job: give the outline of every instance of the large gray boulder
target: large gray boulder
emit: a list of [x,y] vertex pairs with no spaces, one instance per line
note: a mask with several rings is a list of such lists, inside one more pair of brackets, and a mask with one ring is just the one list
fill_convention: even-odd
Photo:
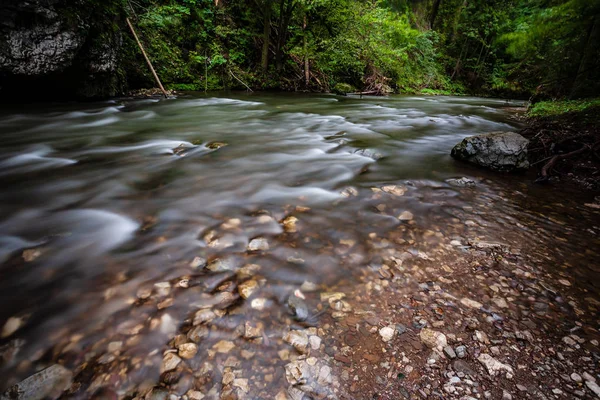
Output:
[[33,400],[56,399],[60,397],[62,393],[70,387],[72,383],[72,373],[61,365],[55,364],[27,378],[21,382],[13,386],[0,396],[0,400]]
[[472,163],[498,171],[507,171],[520,170],[529,168],[527,152],[528,140],[516,133],[512,132],[493,132],[489,133],[468,137],[454,147],[451,152],[451,156],[457,159]]

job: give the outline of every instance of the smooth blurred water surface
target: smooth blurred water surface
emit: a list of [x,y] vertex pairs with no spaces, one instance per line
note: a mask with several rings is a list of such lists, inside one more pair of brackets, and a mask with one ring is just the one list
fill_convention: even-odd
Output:
[[[342,239],[363,241],[371,231],[388,230],[399,224],[396,217],[379,212],[363,199],[373,187],[402,184],[408,188],[399,207],[411,211],[420,227],[435,226],[443,230],[445,225],[472,218],[488,238],[507,241],[530,240],[532,249],[543,244],[550,264],[570,263],[581,282],[589,284],[598,277],[598,214],[582,205],[586,201],[561,188],[535,187],[528,176],[494,174],[454,161],[449,157],[450,149],[464,137],[482,132],[518,130],[519,126],[504,107],[519,105],[502,100],[461,97],[426,97],[396,96],[372,98],[257,93],[212,96],[190,95],[171,100],[117,100],[104,103],[17,107],[0,111],[0,325],[13,315],[27,316],[19,335],[29,343],[13,362],[3,367],[21,378],[26,375],[26,366],[16,371],[10,368],[29,358],[38,359],[63,336],[81,332],[92,343],[97,334],[132,317],[123,314],[141,286],[189,275],[191,259],[221,257],[239,266],[248,261],[243,254],[251,238],[269,237],[271,249],[261,262],[275,299],[307,280],[319,282],[353,276],[353,269],[364,268],[376,256],[356,250],[353,264],[341,263],[339,254],[322,250]],[[283,231],[280,221],[299,207],[310,209],[301,220],[306,229],[320,234],[291,246],[276,239]],[[210,232],[232,218],[240,221],[239,227],[221,235],[217,244],[206,239]],[[184,319],[193,295],[178,300],[169,315]],[[475,188],[456,188],[446,180],[466,176],[477,180]],[[23,264],[22,252],[27,249],[41,249],[39,258]],[[358,195],[356,201],[348,201],[340,192],[354,186]],[[472,207],[488,210],[467,218],[463,212]],[[148,339],[148,351],[162,341]],[[194,279],[204,281],[209,277],[199,273]]]

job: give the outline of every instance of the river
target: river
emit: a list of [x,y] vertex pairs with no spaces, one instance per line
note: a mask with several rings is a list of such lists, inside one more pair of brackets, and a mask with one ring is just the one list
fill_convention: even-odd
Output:
[[[74,383],[69,392],[73,398],[87,398],[102,387],[121,398],[141,396],[153,386],[156,395],[234,398],[273,398],[289,389],[291,360],[288,330],[301,327],[324,342],[323,347],[311,340],[317,370],[312,396],[341,396],[354,380],[335,366],[353,358],[337,343],[328,352],[328,327],[353,313],[366,296],[356,288],[375,285],[375,293],[386,292],[386,279],[408,294],[421,292],[437,276],[463,262],[473,276],[479,276],[472,251],[502,245],[550,285],[551,298],[561,298],[573,308],[567,312],[597,335],[596,294],[600,286],[600,218],[592,196],[560,186],[533,185],[531,176],[490,173],[451,159],[449,150],[464,137],[483,132],[519,130],[520,125],[509,108],[522,104],[505,100],[464,97],[345,97],[326,95],[232,93],[221,95],[187,95],[168,100],[119,99],[101,103],[17,106],[0,110],[0,325],[4,323],[0,391],[56,361],[73,371]],[[459,299],[466,296],[487,304],[491,297],[475,292],[465,278],[443,290]],[[294,319],[288,297],[298,290],[310,317]],[[380,293],[369,312],[381,321],[386,303]],[[511,256],[485,253],[501,264]],[[169,366],[164,359],[177,352],[179,356]],[[405,265],[422,266],[421,273]],[[468,177],[466,185],[455,179]]]

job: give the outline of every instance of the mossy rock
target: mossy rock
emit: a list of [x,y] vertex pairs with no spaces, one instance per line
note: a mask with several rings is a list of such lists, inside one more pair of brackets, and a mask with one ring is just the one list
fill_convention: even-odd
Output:
[[351,93],[356,91],[356,90],[352,85],[345,83],[338,83],[333,87],[332,92],[335,94],[340,95],[344,95],[344,97],[347,93]]

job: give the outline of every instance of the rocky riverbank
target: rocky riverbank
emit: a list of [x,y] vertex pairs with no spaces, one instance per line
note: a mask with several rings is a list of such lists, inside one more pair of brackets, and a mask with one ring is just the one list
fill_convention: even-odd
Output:
[[[566,182],[587,190],[600,192],[600,106],[582,106],[580,110],[570,110],[564,104],[569,102],[556,102],[557,111],[552,113],[546,112],[532,113],[526,120],[527,125],[520,133],[530,141],[528,151],[531,164],[535,167],[540,182],[548,182],[553,183]],[[571,102],[585,104],[585,101]]]
[[[62,398],[124,399],[243,399],[268,398],[301,400],[306,398],[353,399],[592,399],[600,397],[598,295],[571,273],[571,266],[542,242],[532,242],[514,231],[492,233],[482,218],[500,199],[485,198],[453,213],[454,217],[423,225],[420,216],[404,209],[403,196],[412,186],[390,185],[366,190],[349,187],[343,190],[344,202],[367,202],[387,220],[396,219],[395,229],[375,230],[359,241],[341,230],[336,242],[324,237],[308,206],[285,207],[280,213],[262,213],[244,218],[224,218],[220,225],[204,233],[203,239],[214,252],[212,256],[191,258],[188,264],[175,267],[168,280],[136,284],[115,270],[114,281],[104,292],[105,300],[121,310],[107,321],[91,321],[79,332],[70,332],[67,326],[47,338],[55,343],[50,353],[34,354],[14,367],[16,372],[58,363],[68,368],[73,378]],[[282,267],[269,261],[271,253],[308,243],[319,246],[322,259],[338,256],[346,274],[319,264],[314,280],[282,287],[276,276]],[[237,256],[218,255],[232,245],[231,236],[242,228],[280,234],[263,235],[249,242],[245,253]],[[17,336],[3,347],[2,356],[7,363],[20,352],[27,352],[28,343]],[[286,270],[302,266],[310,268],[311,260],[291,251]],[[481,183],[465,179],[448,182],[467,194]],[[42,248],[13,261],[24,265],[44,257]],[[6,326],[3,336],[11,338],[21,324],[12,320],[13,330]],[[141,230],[151,229],[154,220],[148,219]],[[134,289],[135,297],[119,296]]]

